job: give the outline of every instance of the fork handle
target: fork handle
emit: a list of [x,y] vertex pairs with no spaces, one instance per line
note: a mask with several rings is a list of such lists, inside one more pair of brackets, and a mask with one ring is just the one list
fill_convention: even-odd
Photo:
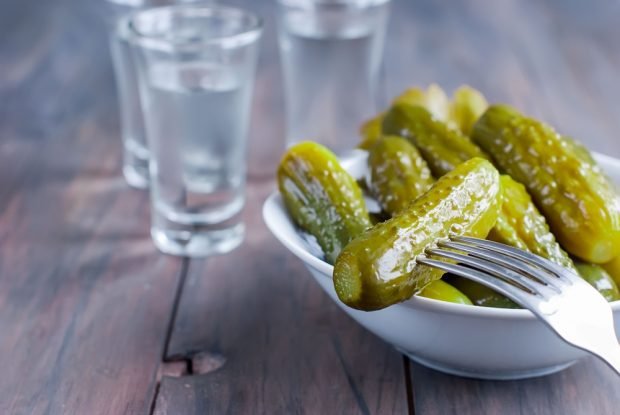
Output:
[[603,352],[605,353],[596,353],[597,357],[598,357],[602,360],[609,366],[620,376],[620,346],[616,341],[614,345]]

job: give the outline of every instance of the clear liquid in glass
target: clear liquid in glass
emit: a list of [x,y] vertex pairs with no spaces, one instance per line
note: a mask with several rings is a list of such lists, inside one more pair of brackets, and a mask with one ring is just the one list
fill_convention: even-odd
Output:
[[387,14],[387,2],[378,0],[375,5],[356,12],[339,10],[337,5],[325,12],[283,8],[280,25],[280,46],[285,82],[285,94],[287,110],[287,141],[289,145],[295,142],[309,139],[317,141],[338,152],[353,148],[359,141],[359,128],[362,122],[377,113],[377,88]]
[[157,246],[165,252],[183,255],[220,253],[229,251],[242,242],[244,231],[240,216],[245,196],[245,168],[247,124],[251,90],[248,82],[243,83],[233,71],[226,67],[205,63],[162,62],[149,67],[148,92],[145,99],[151,156],[151,188],[154,207],[152,233]]
[[124,29],[120,28],[111,34],[110,43],[119,99],[121,123],[121,130],[123,145],[123,173],[128,183],[133,187],[142,188],[148,187],[149,181],[148,169],[149,157],[149,151],[146,143],[143,116],[140,104],[137,75],[131,47]]

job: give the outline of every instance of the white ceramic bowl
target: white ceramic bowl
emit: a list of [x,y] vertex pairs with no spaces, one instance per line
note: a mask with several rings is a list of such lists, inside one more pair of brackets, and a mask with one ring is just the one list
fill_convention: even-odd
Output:
[[[377,311],[367,312],[349,308],[338,299],[332,283],[333,266],[312,254],[310,246],[301,236],[289,217],[279,194],[274,192],[266,201],[263,208],[263,216],[268,227],[278,240],[304,263],[319,284],[338,306],[364,327],[394,346],[413,360],[431,368],[452,374],[483,379],[516,379],[533,377],[553,373],[568,367],[588,354],[564,343],[528,310],[501,309],[462,305],[419,297]],[[595,159],[616,183],[620,183],[620,161],[597,153]],[[360,177],[365,171],[365,153],[360,152],[355,156],[343,160],[343,165],[354,177]],[[617,333],[620,333],[620,300],[612,303]]]

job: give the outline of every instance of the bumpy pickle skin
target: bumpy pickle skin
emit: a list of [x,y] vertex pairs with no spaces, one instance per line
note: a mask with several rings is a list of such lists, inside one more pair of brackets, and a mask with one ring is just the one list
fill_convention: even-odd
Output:
[[383,133],[387,135],[398,135],[406,138],[417,147],[429,166],[433,175],[438,178],[451,171],[461,163],[475,157],[488,158],[488,156],[467,137],[443,122],[433,117],[429,111],[420,106],[410,105],[406,103],[400,103],[391,107],[383,119],[382,128]]
[[[579,275],[594,287],[609,301],[614,301],[617,290],[616,284],[601,266],[581,262],[575,263],[556,241],[554,235],[551,233],[544,217],[534,205],[525,187],[507,175],[501,175],[502,197],[503,201],[500,214],[494,227],[488,235],[488,239],[507,244],[533,253],[543,257]],[[482,289],[481,293],[486,297],[482,300],[487,303],[491,302],[504,303],[486,295]],[[473,302],[479,299],[472,298]]]
[[575,265],[577,268],[579,275],[597,290],[609,302],[620,300],[620,292],[616,283],[612,278],[605,270],[604,268],[599,265],[576,262]]
[[488,103],[483,95],[478,91],[465,85],[460,87],[454,92],[448,117],[451,122],[465,135],[469,136],[474,124],[486,109],[488,107]]
[[414,200],[429,189],[434,182],[428,166],[416,148],[403,138],[395,136],[385,136],[369,152],[368,161],[369,173],[368,178],[370,191],[385,211],[391,216],[404,209]]
[[484,238],[497,220],[500,202],[500,191],[499,174],[493,165],[485,159],[475,158],[462,164],[436,182],[428,191],[391,219],[376,225],[353,240],[346,246],[336,260],[333,277],[335,289],[341,301],[351,307],[363,310],[377,310],[407,299],[432,281],[439,279],[443,275],[442,271],[416,264],[415,258],[439,239],[448,237],[450,233],[463,234]]
[[602,265],[603,267],[620,288],[620,256],[616,257],[610,261]]
[[323,146],[312,142],[303,142],[289,148],[280,162],[277,173],[278,186],[287,209],[295,223],[302,229],[315,236],[326,256],[328,262],[333,263],[340,252],[350,240],[372,226],[360,188],[355,181],[340,165],[335,155]]
[[502,205],[499,217],[494,227],[488,235],[488,239],[502,243],[537,254],[577,273],[572,261],[568,255],[560,246],[551,232],[545,219],[533,203],[530,196],[524,186],[507,175],[502,175],[500,179],[502,191]]
[[492,156],[497,166],[516,180],[524,184],[546,219],[558,241],[569,253],[587,262],[605,263],[620,254],[620,198],[615,189],[596,164],[591,163],[582,153],[584,149],[576,151],[574,145],[545,124],[523,116],[515,110],[505,105],[492,105],[474,125],[472,137],[479,146]]
[[455,287],[440,279],[440,280],[433,281],[423,288],[421,292],[417,295],[421,297],[429,298],[446,302],[469,305],[473,305],[470,299],[463,293],[457,289]]

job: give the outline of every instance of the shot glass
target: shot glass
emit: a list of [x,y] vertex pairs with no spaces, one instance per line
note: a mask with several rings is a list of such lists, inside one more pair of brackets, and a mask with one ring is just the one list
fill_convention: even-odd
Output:
[[285,95],[287,122],[287,145],[303,140],[310,139],[320,142],[338,153],[350,149],[359,141],[359,127],[364,120],[376,114],[378,107],[378,85],[387,18],[389,13],[389,0],[278,0],[279,42],[285,85]]
[[186,256],[203,256],[231,251],[243,241],[244,225],[240,216],[245,200],[246,149],[251,100],[262,22],[258,17],[240,9],[218,6],[175,5],[141,11],[130,17],[129,24],[138,70],[140,93],[151,157],[149,166],[151,191],[151,232],[155,245],[165,253]]
[[115,75],[119,104],[123,150],[123,174],[128,184],[137,188],[148,188],[148,170],[149,152],[147,146],[142,113],[139,98],[137,78],[132,55],[126,16],[146,5],[143,0],[106,0],[110,48]]
[[198,0],[104,0],[103,4],[106,23],[108,27],[110,49],[117,87],[121,125],[121,132],[123,148],[123,174],[128,184],[136,188],[147,188],[149,184],[149,175],[148,171],[149,153],[146,138],[142,111],[140,104],[136,71],[129,40],[128,17],[131,13],[150,7],[180,3],[189,3],[194,2]]

